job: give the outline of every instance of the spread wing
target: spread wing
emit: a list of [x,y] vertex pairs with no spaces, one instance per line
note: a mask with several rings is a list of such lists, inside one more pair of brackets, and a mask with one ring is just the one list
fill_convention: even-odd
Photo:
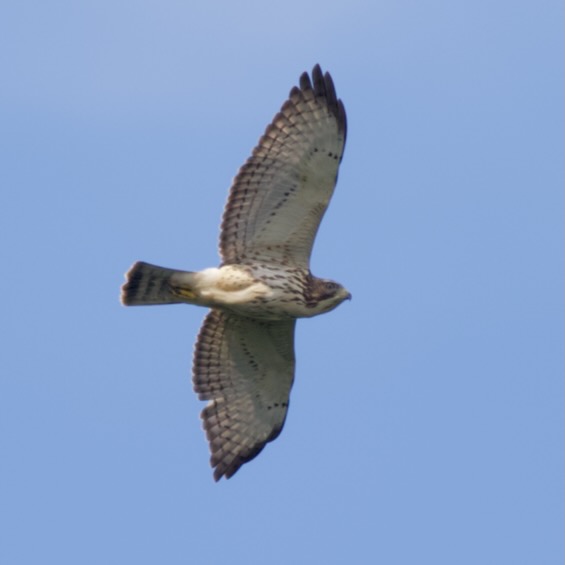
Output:
[[317,64],[312,71],[312,82],[306,72],[300,78],[300,86],[292,89],[287,100],[266,130],[250,157],[242,167],[233,181],[223,218],[220,242],[220,251],[224,264],[243,263],[265,259],[308,269],[310,256],[316,232],[333,193],[346,139],[346,115],[342,101],[337,99],[330,73],[323,73]]
[[214,477],[217,481],[223,476],[229,478],[245,463],[255,457],[267,443],[278,436],[285,421],[294,374],[294,333],[295,321],[263,321],[242,317],[213,309],[206,317],[198,337],[195,349],[193,379],[194,388],[200,399],[210,401],[201,414],[211,451],[211,463],[214,468]]

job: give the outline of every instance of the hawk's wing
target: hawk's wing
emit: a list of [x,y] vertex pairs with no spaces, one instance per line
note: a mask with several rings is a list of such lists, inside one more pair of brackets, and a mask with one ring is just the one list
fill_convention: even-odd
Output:
[[211,464],[215,468],[214,477],[217,481],[223,476],[229,478],[245,463],[253,458],[262,450],[266,443],[276,438],[282,429],[287,412],[290,391],[294,376],[294,333],[295,321],[264,321],[241,317],[213,309],[206,317],[195,345],[193,386],[200,399],[211,401],[201,413],[211,450]]
[[262,136],[252,155],[242,167],[233,181],[223,218],[220,249],[224,264],[262,260],[277,261],[308,269],[313,242],[321,220],[333,193],[346,139],[346,117],[343,103],[336,98],[335,88],[329,73],[323,73],[317,64],[312,71],[312,82],[306,72],[300,78],[300,88],[294,86],[289,97]]

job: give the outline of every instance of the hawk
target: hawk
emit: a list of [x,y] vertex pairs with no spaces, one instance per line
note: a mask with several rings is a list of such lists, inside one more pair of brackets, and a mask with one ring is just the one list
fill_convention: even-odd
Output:
[[183,303],[210,308],[197,337],[193,365],[193,386],[200,399],[209,401],[201,415],[210,447],[214,479],[229,478],[280,434],[286,417],[295,370],[294,333],[297,318],[310,317],[328,312],[352,296],[345,288],[334,281],[313,276],[309,267],[311,251],[318,228],[333,193],[346,139],[346,116],[343,104],[337,97],[331,76],[316,64],[311,75],[303,73],[284,104],[233,181],[221,225],[220,249],[221,265],[196,272],[169,269],[137,261],[128,272],[121,290],[121,301],[126,306]]

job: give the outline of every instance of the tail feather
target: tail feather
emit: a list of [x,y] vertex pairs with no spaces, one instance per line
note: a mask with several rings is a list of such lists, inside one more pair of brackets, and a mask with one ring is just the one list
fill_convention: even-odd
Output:
[[136,262],[126,274],[126,281],[121,288],[121,303],[128,306],[137,305],[146,305],[169,304],[187,302],[180,296],[172,292],[170,283],[171,279],[174,275],[185,274],[191,274],[186,272],[161,267],[143,262]]

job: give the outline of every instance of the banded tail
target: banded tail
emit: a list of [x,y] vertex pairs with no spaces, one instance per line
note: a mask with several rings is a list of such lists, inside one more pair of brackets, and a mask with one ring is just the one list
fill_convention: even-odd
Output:
[[[150,305],[186,303],[190,293],[189,286],[193,273],[165,268],[143,262],[136,262],[126,274],[126,281],[121,288],[121,303],[128,306],[139,305]],[[182,280],[184,297],[178,293],[178,284]],[[176,287],[177,292],[173,291]]]

